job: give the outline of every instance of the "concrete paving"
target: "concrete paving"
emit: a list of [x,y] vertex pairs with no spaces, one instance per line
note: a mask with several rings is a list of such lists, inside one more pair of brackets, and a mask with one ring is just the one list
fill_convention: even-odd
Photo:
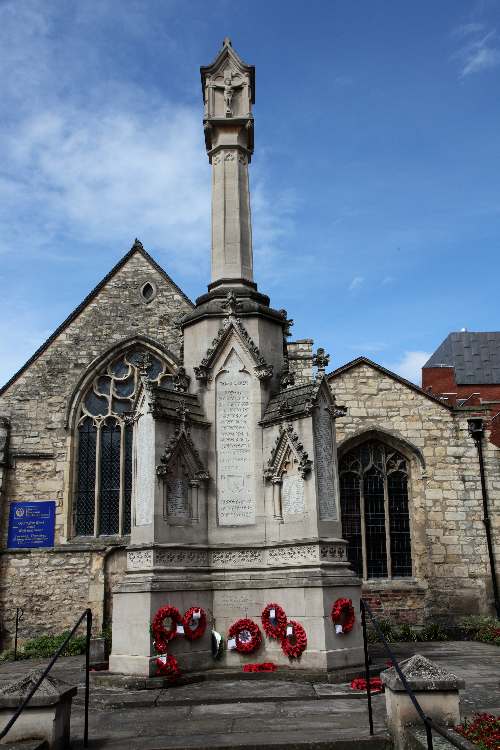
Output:
[[[383,695],[374,696],[375,737],[369,736],[365,696],[353,694],[348,686],[308,680],[304,682],[291,681],[278,672],[263,679],[228,679],[150,690],[128,690],[117,687],[94,686],[92,690],[90,725],[91,748],[156,750],[231,749],[248,750],[285,747],[289,750],[344,750],[358,748],[389,748],[385,725],[385,700]],[[463,716],[469,716],[480,710],[500,714],[500,653],[497,647],[474,643],[450,642],[421,644],[394,644],[395,653],[400,660],[418,652],[453,672],[466,681],[461,703]],[[57,676],[69,682],[78,682],[81,688],[74,702],[72,722],[72,748],[83,748],[83,661],[81,657],[71,657],[60,661],[54,669]],[[4,664],[0,669],[0,684],[23,674],[30,668],[46,662],[36,661]],[[386,657],[378,645],[371,648],[373,660],[384,663]]]

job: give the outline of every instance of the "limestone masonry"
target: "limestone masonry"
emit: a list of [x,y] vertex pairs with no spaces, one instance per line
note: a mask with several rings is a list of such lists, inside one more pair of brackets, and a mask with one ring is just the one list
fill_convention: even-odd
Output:
[[[333,669],[362,662],[359,621],[349,635],[336,635],[329,614],[334,600],[347,596],[357,610],[361,589],[382,616],[418,624],[431,620],[452,620],[459,614],[492,612],[493,600],[477,453],[466,419],[483,413],[482,406],[452,406],[363,357],[326,374],[329,356],[309,339],[290,342],[291,321],[285,310],[273,307],[254,282],[248,170],[253,151],[255,70],[240,59],[227,38],[212,65],[201,68],[206,148],[212,171],[212,277],[207,292],[192,303],[138,242],[0,392],[0,483],[2,518],[0,589],[2,647],[12,643],[16,607],[24,608],[20,638],[67,629],[86,606],[92,607],[96,634],[113,624],[112,671],[145,674],[154,673],[154,652],[148,625],[157,609],[168,602],[183,611],[196,604],[207,611],[210,627],[199,642],[175,638],[172,649],[184,670],[212,668],[210,626],[226,636],[233,621],[247,616],[258,623],[265,604],[276,601],[307,630],[308,646],[300,661],[289,662],[276,643],[265,638],[253,661],[268,660],[295,668]],[[56,500],[54,547],[8,549],[7,538],[11,503]],[[487,439],[483,443],[494,555],[500,568],[500,449]],[[248,658],[228,648],[222,664],[239,669]]]

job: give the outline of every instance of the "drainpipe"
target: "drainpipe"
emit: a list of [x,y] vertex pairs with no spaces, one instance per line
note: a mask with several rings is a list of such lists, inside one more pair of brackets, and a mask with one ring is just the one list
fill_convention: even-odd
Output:
[[483,506],[483,522],[485,526],[486,535],[490,566],[492,582],[494,602],[497,617],[500,619],[500,604],[499,593],[495,562],[491,533],[491,521],[489,515],[487,490],[484,465],[482,441],[484,434],[484,423],[482,417],[468,419],[468,430],[476,445],[478,453],[481,483]]

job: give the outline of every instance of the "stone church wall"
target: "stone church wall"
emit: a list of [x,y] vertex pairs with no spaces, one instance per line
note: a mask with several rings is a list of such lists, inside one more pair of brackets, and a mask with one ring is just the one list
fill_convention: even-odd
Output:
[[[467,412],[452,411],[394,378],[367,364],[359,364],[334,374],[329,381],[338,404],[349,407],[346,417],[337,419],[337,435],[339,447],[351,437],[369,429],[376,429],[398,440],[406,441],[416,449],[412,452],[409,497],[414,578],[389,581],[375,580],[365,583],[365,592],[381,616],[391,616],[402,621],[420,622],[438,617],[451,617],[455,614],[487,612],[492,600],[491,581],[482,511],[482,499],[477,451],[467,429]],[[500,451],[485,438],[484,445],[493,537],[497,540],[496,553],[500,569]]]
[[[134,252],[116,271],[94,297],[88,300],[79,313],[13,383],[0,395],[0,416],[10,419],[10,450],[2,496],[2,540],[0,592],[1,624],[5,643],[11,638],[16,605],[25,609],[23,627],[26,632],[58,632],[71,625],[89,601],[93,603],[97,629],[102,626],[105,584],[103,569],[107,543],[100,539],[85,544],[65,546],[72,533],[69,519],[72,431],[65,426],[66,412],[81,379],[93,361],[121,342],[135,336],[146,337],[176,356],[180,354],[180,338],[175,319],[191,309],[191,304],[174,285],[140,252]],[[55,551],[5,552],[10,502],[30,500],[57,500],[56,517]],[[147,305],[139,292],[147,280],[158,290],[155,298]],[[113,579],[120,574],[113,568]]]

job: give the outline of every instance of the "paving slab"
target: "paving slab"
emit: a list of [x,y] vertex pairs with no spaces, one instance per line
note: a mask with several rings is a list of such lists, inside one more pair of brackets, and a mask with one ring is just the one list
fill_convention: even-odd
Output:
[[[369,737],[365,694],[351,691],[349,685],[334,684],[311,676],[302,682],[277,672],[262,679],[253,675],[213,680],[147,690],[92,685],[91,697],[90,734],[92,750],[219,750],[262,750],[266,748],[294,750],[349,750],[372,748],[383,750],[388,746],[388,736],[385,730],[385,699],[383,695],[372,696],[376,737]],[[462,713],[466,716],[485,710],[500,714],[500,650],[486,644],[445,642],[391,644],[399,660],[418,652],[464,679],[467,685],[462,695]],[[81,687],[74,703],[72,722],[72,749],[82,749],[84,684],[83,657],[70,657],[59,660],[54,672],[59,678]],[[0,668],[0,684],[21,676],[36,666],[46,664],[47,660],[3,664]],[[384,664],[387,658],[380,646],[370,646],[372,660]]]

